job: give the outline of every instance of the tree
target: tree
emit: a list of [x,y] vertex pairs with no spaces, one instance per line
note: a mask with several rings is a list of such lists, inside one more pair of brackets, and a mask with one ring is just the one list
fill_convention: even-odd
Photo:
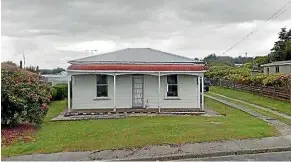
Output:
[[283,59],[286,60],[291,60],[291,40],[289,40],[285,42],[285,49],[283,51]]
[[207,62],[211,62],[217,60],[217,57],[215,53],[213,53],[204,58],[204,61]]
[[44,74],[42,75],[47,74],[57,74],[63,71],[65,71],[65,69],[57,67],[56,69],[41,69],[39,70],[41,74]]
[[274,43],[274,47],[271,49],[271,53],[269,55],[269,62],[280,61],[286,60],[290,60],[291,58],[290,50],[291,32],[291,28],[288,32],[286,29],[287,28],[281,28],[281,31],[277,34],[279,35],[278,38],[279,40]]
[[11,65],[17,67],[17,64],[12,61],[6,61],[1,63]]
[[39,66],[28,66],[30,67],[26,67],[25,69],[34,73],[38,74],[39,72]]
[[217,56],[213,53],[214,54],[211,54],[204,58],[204,61],[208,63],[211,66],[223,66],[225,65],[230,66],[234,66],[234,64],[243,64],[249,61],[251,61],[255,58],[249,57],[243,57],[241,56],[233,58],[234,57],[226,56]]

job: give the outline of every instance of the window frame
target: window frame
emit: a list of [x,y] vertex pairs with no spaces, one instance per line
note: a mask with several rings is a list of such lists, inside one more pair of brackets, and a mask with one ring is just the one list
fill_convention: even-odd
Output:
[[280,71],[280,67],[279,66],[275,66],[275,73],[279,73]]
[[[165,78],[165,86],[166,84],[165,89],[165,99],[171,99],[169,100],[173,99],[175,100],[179,99],[179,83],[178,79],[179,81],[178,77],[179,78],[177,74],[174,74],[170,75],[166,75]],[[168,93],[169,85],[176,86],[177,86],[177,96],[168,96]],[[173,76],[173,75],[177,77],[177,83],[175,84],[168,84],[168,78],[169,76]]]
[[[96,77],[96,98],[99,99],[108,99],[109,98],[108,89],[108,75],[101,74],[97,74]],[[107,90],[107,96],[99,96],[98,98],[98,86],[105,86]],[[106,84],[104,83],[98,83],[98,77],[102,77],[100,76],[105,76],[106,78]]]

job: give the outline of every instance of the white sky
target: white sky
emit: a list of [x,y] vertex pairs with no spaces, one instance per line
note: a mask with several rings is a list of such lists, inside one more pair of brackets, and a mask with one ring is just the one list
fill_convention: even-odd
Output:
[[54,0],[46,1],[30,0],[2,0],[1,17],[1,61],[11,60],[17,63],[22,59],[23,51],[26,57],[26,65],[38,65],[42,68],[68,67],[67,61],[73,59],[91,55],[84,50],[98,49],[97,54],[132,47],[148,47],[193,58],[202,58],[213,52],[219,55],[257,27],[260,27],[255,34],[225,55],[232,56],[238,56],[248,52],[248,56],[267,55],[277,38],[277,34],[282,27],[291,28],[291,3],[282,15],[264,24],[266,20],[290,0],[246,0],[242,1],[226,0],[184,0],[180,1],[174,0],[149,0],[145,1],[129,0],[124,1],[114,0]]

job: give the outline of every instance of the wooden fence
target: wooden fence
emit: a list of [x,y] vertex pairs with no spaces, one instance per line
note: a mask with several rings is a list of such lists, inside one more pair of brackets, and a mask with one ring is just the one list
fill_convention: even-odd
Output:
[[252,85],[238,84],[230,81],[224,80],[211,80],[211,84],[215,86],[217,86],[238,90],[248,91],[262,96],[283,100],[291,102],[291,89],[281,87],[269,86],[256,86]]

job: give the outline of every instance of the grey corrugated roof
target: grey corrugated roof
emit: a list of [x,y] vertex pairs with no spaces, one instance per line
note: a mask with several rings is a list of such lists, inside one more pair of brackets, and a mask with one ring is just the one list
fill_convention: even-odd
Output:
[[185,57],[169,53],[164,52],[157,50],[149,48],[129,48],[125,49],[112,52],[101,54],[83,58],[72,60],[68,63],[75,64],[97,63],[125,63],[123,64],[130,63],[182,63],[201,63],[201,61],[199,61]]
[[272,66],[285,65],[291,65],[291,60],[286,60],[288,61],[279,61],[266,64],[260,65],[263,66]]

